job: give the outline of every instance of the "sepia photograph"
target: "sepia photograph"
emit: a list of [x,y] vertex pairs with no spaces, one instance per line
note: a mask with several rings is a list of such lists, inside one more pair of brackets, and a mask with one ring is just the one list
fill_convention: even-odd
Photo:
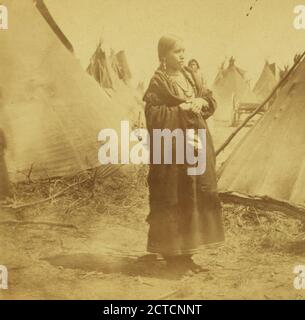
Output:
[[[201,314],[199,300],[305,300],[305,1],[295,0],[0,0],[0,300],[155,300],[163,302],[146,314],[171,315]],[[109,304],[102,311],[103,315],[138,315],[143,310]],[[190,304],[165,304],[167,300],[195,301]]]

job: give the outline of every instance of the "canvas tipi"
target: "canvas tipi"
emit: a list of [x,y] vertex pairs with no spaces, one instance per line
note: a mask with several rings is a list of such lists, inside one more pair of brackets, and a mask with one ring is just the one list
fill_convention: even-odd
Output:
[[72,45],[68,39],[59,27],[53,18],[43,0],[33,0],[37,8],[46,21],[55,33],[59,38],[66,48],[73,53],[74,51],[74,49]]
[[[128,62],[127,63],[127,58],[124,50],[120,50],[120,51],[113,56],[112,55],[113,63],[114,64],[116,64],[116,69],[119,70],[119,78],[121,79],[127,84],[129,83],[132,77]],[[114,58],[115,56],[115,60]]]
[[33,178],[41,178],[71,175],[98,165],[98,149],[101,145],[97,138],[101,129],[106,128],[120,129],[120,119],[128,119],[128,109],[112,100],[81,67],[79,63],[63,44],[62,40],[45,19],[32,0],[6,0],[1,2],[8,7],[10,23],[9,29],[4,32],[0,32],[0,62],[1,66],[0,79],[0,127],[5,133],[7,140],[7,164],[11,180],[24,180],[30,171]]
[[123,50],[116,54],[112,51],[109,58],[102,47],[102,43],[100,42],[91,58],[87,71],[99,84],[115,102],[123,106],[128,110],[130,118],[134,120],[134,124],[137,125],[138,119],[143,117],[144,106],[141,98],[138,92],[132,85],[130,81],[131,77],[131,73],[127,63],[127,59]]
[[247,198],[268,199],[267,203],[277,203],[286,207],[291,206],[305,209],[305,192],[304,187],[305,177],[305,64],[304,58],[285,82],[270,109],[257,124],[253,127],[239,144],[220,170],[219,189],[225,195],[237,194]]
[[275,63],[270,64],[267,60],[266,62],[260,76],[255,85],[253,91],[261,102],[264,101],[275,87],[280,79],[280,70]]
[[233,100],[240,102],[253,103],[257,102],[257,99],[252,91],[251,91],[249,83],[245,77],[245,71],[241,69],[236,66],[235,61],[232,56],[226,69],[223,63],[217,75],[213,85],[213,92],[218,103],[218,107],[214,115],[215,119],[218,120],[228,121],[231,120],[233,109]]
[[87,71],[99,84],[102,88],[109,89],[113,89],[114,85],[112,78],[111,66],[109,66],[107,59],[106,54],[102,49],[101,45],[101,41],[91,59],[88,68],[87,66]]

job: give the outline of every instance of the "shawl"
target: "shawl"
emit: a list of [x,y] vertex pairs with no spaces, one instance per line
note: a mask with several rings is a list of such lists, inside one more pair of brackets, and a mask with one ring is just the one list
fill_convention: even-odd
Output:
[[[156,71],[151,80],[148,88],[144,95],[143,99],[147,106],[152,106],[165,105],[169,107],[176,106],[186,101],[185,99],[180,98],[178,94],[178,90],[175,83],[171,81],[167,74],[159,67]],[[208,101],[210,109],[208,113],[202,116],[206,119],[213,114],[216,108],[216,102],[214,99],[210,90],[202,86],[201,82],[197,75],[188,67],[184,67],[182,70],[186,78],[192,86],[196,97],[201,97]]]

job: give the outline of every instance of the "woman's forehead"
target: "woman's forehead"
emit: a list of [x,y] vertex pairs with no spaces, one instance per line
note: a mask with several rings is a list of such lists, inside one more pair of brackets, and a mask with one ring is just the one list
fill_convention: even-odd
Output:
[[175,43],[175,44],[173,48],[173,50],[179,50],[183,49],[184,51],[185,47],[183,41],[179,40]]

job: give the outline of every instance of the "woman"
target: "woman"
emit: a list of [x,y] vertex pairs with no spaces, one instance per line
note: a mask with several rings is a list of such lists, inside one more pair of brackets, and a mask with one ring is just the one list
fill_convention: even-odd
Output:
[[[200,66],[197,60],[195,59],[191,59],[188,63],[188,67],[192,70],[194,75],[199,83],[200,86],[206,87],[206,82],[201,71]],[[212,135],[215,130],[215,126],[213,117],[210,117],[207,121],[208,126],[211,133],[212,133]]]
[[[150,145],[153,146],[152,129],[207,129],[206,146],[206,172],[201,175],[187,175],[188,164],[152,164],[153,152],[151,147],[151,161],[148,179],[150,210],[147,220],[149,227],[147,250],[152,253],[160,253],[167,262],[168,267],[184,271],[189,270],[196,272],[203,270],[192,259],[192,255],[198,250],[201,245],[224,241],[224,236],[220,203],[218,195],[215,168],[215,155],[212,141],[205,120],[212,115],[216,107],[216,103],[210,91],[200,85],[190,68],[184,67],[184,48],[180,39],[175,36],[164,36],[159,40],[158,51],[160,66],[155,73],[143,98],[146,104],[145,111],[147,126],[151,139]],[[173,147],[172,153],[176,152]]]
[[200,66],[197,60],[195,59],[191,59],[188,63],[188,67],[192,70],[194,74],[197,78],[201,86],[205,86],[206,84],[204,80],[203,76],[200,69]]

